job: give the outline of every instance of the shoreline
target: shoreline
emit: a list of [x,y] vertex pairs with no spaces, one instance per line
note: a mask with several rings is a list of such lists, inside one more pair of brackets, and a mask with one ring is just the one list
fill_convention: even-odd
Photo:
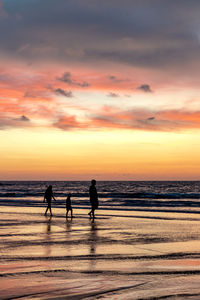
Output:
[[1,225],[0,230],[1,241],[0,248],[0,299],[20,298],[25,299],[107,299],[114,297],[118,299],[150,299],[169,296],[178,299],[190,295],[191,299],[199,299],[200,293],[199,283],[200,275],[200,236],[198,230],[199,218],[193,214],[187,213],[187,219],[185,213],[177,215],[171,212],[150,212],[136,211],[133,216],[133,211],[97,210],[97,216],[93,223],[86,214],[86,209],[75,209],[75,218],[65,218],[64,208],[53,208],[53,217],[43,217],[44,207],[20,207],[0,206]]

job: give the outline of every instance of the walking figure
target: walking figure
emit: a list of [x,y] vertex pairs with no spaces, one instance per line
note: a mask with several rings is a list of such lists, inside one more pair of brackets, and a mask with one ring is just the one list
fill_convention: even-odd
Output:
[[71,211],[71,219],[73,216],[73,212],[71,204],[71,193],[69,193],[66,199],[66,217],[68,217],[68,212]]
[[55,197],[54,197],[52,189],[52,185],[49,185],[45,192],[44,197],[43,203],[44,201],[45,203],[45,198],[47,202],[47,207],[44,215],[46,216],[47,214],[48,208],[50,212],[51,217],[52,216],[51,203],[53,197],[54,201],[56,201]]
[[93,179],[91,182],[91,185],[89,189],[89,193],[91,206],[91,211],[87,214],[91,217],[95,218],[95,211],[98,207],[98,196],[97,191],[95,185],[96,187],[96,180]]

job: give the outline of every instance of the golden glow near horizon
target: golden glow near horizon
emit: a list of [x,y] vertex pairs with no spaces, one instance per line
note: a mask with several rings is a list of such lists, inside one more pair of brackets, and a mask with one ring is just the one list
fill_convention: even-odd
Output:
[[200,160],[199,154],[200,150],[200,142],[195,140],[196,132],[180,133],[133,131],[129,130],[119,131],[118,130],[85,132],[86,131],[74,132],[66,132],[55,130],[47,131],[27,130],[17,129],[19,130],[1,131],[0,136],[3,146],[1,149],[1,163],[0,180],[21,180],[25,179],[30,180],[90,180],[91,177],[96,177],[99,181],[104,179],[111,180],[172,180],[179,179],[181,180],[198,179]]

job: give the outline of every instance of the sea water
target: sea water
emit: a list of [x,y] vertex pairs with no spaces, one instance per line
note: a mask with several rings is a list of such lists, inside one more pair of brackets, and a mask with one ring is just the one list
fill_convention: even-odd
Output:
[[[99,181],[96,185],[99,197],[100,208],[130,209],[134,207],[152,207],[174,209],[198,209],[200,204],[200,181]],[[78,208],[83,208],[89,206],[89,190],[90,182],[86,181],[20,181],[0,181],[0,205],[30,205],[37,206],[42,203],[45,190],[50,183],[53,187],[54,195],[57,201],[57,205],[63,206],[68,193],[72,193],[72,205]]]

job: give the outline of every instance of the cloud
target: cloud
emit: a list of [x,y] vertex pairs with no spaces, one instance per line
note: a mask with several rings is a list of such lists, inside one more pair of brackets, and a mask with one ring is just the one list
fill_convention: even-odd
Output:
[[116,93],[112,92],[111,92],[106,96],[111,97],[115,98],[120,96]]
[[54,90],[56,94],[70,98],[74,97],[73,96],[72,92],[71,91],[67,91],[60,88],[58,88]]
[[147,93],[152,93],[152,91],[150,85],[146,84],[142,84],[142,85],[137,88],[137,89]]
[[31,88],[30,86],[30,90],[26,91],[25,90],[24,97],[25,98],[30,99],[34,99],[36,100],[41,99],[45,100],[44,99],[48,100],[48,99],[50,100],[51,99],[51,95],[49,91],[43,86],[42,87],[42,83],[41,82],[41,87],[35,87],[34,89],[34,84]]
[[127,82],[130,80],[128,79],[120,79],[113,75],[109,75],[111,76],[108,76],[109,80],[117,84],[118,83]]
[[91,86],[90,85],[90,84],[84,81],[83,82],[79,82],[73,79],[72,80],[71,74],[70,72],[66,72],[61,75],[63,76],[56,78],[60,81],[68,84],[72,86],[76,86],[84,88],[87,87]]
[[15,118],[8,116],[7,116],[4,114],[0,114],[0,128],[1,130],[10,128],[25,127],[29,127],[31,126],[30,119],[27,117],[23,115],[19,117]]
[[170,110],[158,111],[154,112],[150,110],[146,109],[134,109],[127,111],[120,110],[119,108],[107,106],[103,107],[101,111],[87,115],[84,121],[79,121],[75,115],[68,115],[60,117],[57,121],[52,124],[53,127],[59,128],[63,130],[78,130],[82,129],[87,130],[98,130],[104,128],[110,128],[123,130],[124,129],[134,130],[157,131],[178,131],[192,129],[200,129],[200,111],[194,112],[189,111],[185,110],[180,111],[176,110]]
[[[47,127],[51,126],[63,130],[99,130],[108,128],[124,130],[125,129],[134,130],[157,131],[178,131],[192,129],[200,129],[200,111],[192,111],[188,109],[165,109],[161,110],[150,108],[137,108],[122,109],[116,106],[112,106],[94,107],[89,110],[79,107],[65,106],[61,106],[57,103],[48,101],[44,102],[39,101],[35,101],[35,99],[31,102],[26,103],[24,97],[22,102],[14,100],[7,104],[6,100],[2,102],[0,113],[0,129],[34,127],[38,126]],[[29,115],[33,116],[33,120],[29,120]]]
[[38,96],[38,94],[34,91],[26,91],[24,94],[24,98],[37,98]]
[[23,115],[18,119],[14,119],[17,121],[28,122],[30,122],[30,119],[27,117]]
[[85,128],[85,125],[77,121],[76,116],[64,115],[66,116],[61,116],[57,121],[52,124],[52,126],[60,129],[65,130],[78,129]]
[[0,77],[0,82],[9,82],[13,81],[13,80],[12,76],[11,76],[7,74],[2,74],[1,72]]
[[1,48],[1,53],[8,57],[19,59],[31,63],[43,61],[68,65],[78,64],[85,65],[91,64],[94,69],[102,65],[106,66],[111,62],[117,65],[128,65],[150,69],[157,69],[164,74],[166,70],[177,71],[181,76],[186,66],[200,74],[199,30],[200,4],[199,0],[167,0],[163,2],[156,0],[127,0],[123,1],[117,0],[101,0],[101,7],[98,0],[85,0],[84,4],[79,0],[60,0],[58,6],[54,0],[32,1],[23,1],[23,5],[12,5],[10,1],[3,0],[0,11],[7,14],[7,18],[0,18],[0,26],[5,29],[0,32]]
[[[137,96],[129,101],[123,98],[123,105],[120,105],[120,96],[125,94],[125,90],[116,93],[113,86],[113,93],[110,85],[101,86],[86,93],[80,92],[75,104],[74,101],[61,101],[54,94],[61,95],[65,97],[72,97],[71,91],[62,87],[66,84],[57,83],[55,72],[43,71],[38,72],[35,68],[33,73],[22,68],[10,69],[10,71],[4,66],[1,73],[2,77],[2,81],[0,85],[1,102],[0,109],[1,128],[36,126],[47,126],[49,129],[49,124],[62,130],[79,129],[91,130],[105,128],[136,129],[158,131],[177,130],[186,130],[192,128],[200,128],[200,114],[198,111],[198,97],[195,105],[187,102],[186,109],[175,110],[165,109],[163,107],[169,107],[169,104],[161,105],[152,99],[151,106],[145,108],[145,103],[138,103]],[[101,106],[108,101],[108,97],[113,97],[116,106]],[[64,79],[74,81],[73,77],[64,73],[59,69],[56,74],[65,74]],[[146,90],[152,90],[149,84],[142,84],[139,89]],[[94,72],[96,78],[105,80],[105,72],[101,77]],[[92,97],[101,91],[102,98],[99,102],[100,97]],[[138,105],[144,105],[143,108],[137,109]],[[11,84],[9,78],[10,73],[12,78]],[[175,107],[180,106],[179,102]],[[31,120],[27,119],[31,116]]]
[[90,120],[92,125],[97,128],[111,128],[130,129],[135,130],[158,131],[176,131],[185,130],[193,128],[200,129],[200,111],[192,112],[194,111],[180,110],[182,111],[176,110],[153,111],[146,109],[133,109],[128,111],[124,111],[120,110],[113,107],[105,107],[100,114],[92,115]]

